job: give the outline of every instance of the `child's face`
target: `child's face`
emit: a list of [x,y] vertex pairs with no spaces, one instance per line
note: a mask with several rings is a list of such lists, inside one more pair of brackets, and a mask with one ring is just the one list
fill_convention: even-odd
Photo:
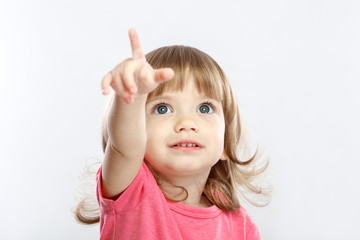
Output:
[[[147,103],[146,108],[147,148],[146,149],[145,158],[164,178],[202,175],[207,176],[212,166],[219,161],[223,154],[224,150],[224,139],[225,125],[223,111],[221,102],[207,97],[199,93],[194,85],[191,84],[185,87],[183,91],[166,93],[151,100]],[[187,146],[181,146],[182,143]]]

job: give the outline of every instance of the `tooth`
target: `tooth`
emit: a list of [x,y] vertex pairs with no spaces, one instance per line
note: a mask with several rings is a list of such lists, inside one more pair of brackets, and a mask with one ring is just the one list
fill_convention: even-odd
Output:
[[181,145],[182,147],[186,147],[186,143],[182,143]]

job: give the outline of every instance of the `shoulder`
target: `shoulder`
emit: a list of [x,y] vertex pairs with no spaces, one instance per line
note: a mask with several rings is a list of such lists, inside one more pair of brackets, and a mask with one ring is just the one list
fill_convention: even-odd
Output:
[[145,163],[143,161],[141,168],[132,183],[115,199],[108,199],[103,196],[102,191],[102,175],[101,166],[97,173],[97,198],[100,205],[104,210],[109,208],[110,209],[115,208],[118,210],[124,210],[135,207],[147,196],[148,196],[156,191],[157,185],[155,180],[151,172]]
[[238,211],[233,212],[234,219],[234,223],[233,223],[235,228],[242,228],[242,231],[244,235],[245,239],[255,240],[259,240],[261,239],[259,231],[257,226],[253,220],[251,218],[247,212],[243,207],[240,207]]

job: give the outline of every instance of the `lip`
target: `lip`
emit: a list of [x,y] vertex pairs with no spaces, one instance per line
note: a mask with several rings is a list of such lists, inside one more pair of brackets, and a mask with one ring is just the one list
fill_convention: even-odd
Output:
[[[169,146],[171,149],[183,151],[188,152],[199,150],[203,147],[202,145],[195,141],[190,139],[183,139],[174,143]],[[181,146],[181,144],[194,144],[197,146],[187,147]]]
[[170,145],[171,149],[173,147],[175,147],[175,145],[186,144],[193,144],[197,145],[197,148],[202,148],[202,145],[196,141],[189,139],[183,139],[181,140],[180,140]]

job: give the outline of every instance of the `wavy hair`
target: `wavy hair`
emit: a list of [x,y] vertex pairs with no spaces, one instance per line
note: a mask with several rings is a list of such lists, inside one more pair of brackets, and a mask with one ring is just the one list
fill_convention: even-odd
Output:
[[[225,211],[235,211],[239,209],[240,205],[239,198],[243,197],[247,201],[255,206],[266,206],[270,201],[271,186],[259,184],[257,179],[267,168],[269,164],[269,160],[262,152],[258,145],[253,154],[248,154],[249,146],[242,122],[238,104],[230,85],[223,71],[213,58],[207,54],[193,47],[175,45],[163,47],[152,51],[146,55],[146,59],[153,68],[171,67],[175,73],[174,78],[170,81],[165,82],[160,84],[155,90],[148,94],[148,101],[166,92],[181,91],[188,81],[194,81],[194,84],[199,92],[209,97],[219,100],[222,105],[225,123],[224,149],[227,156],[226,161],[218,161],[212,168],[204,188],[203,193],[212,204]],[[99,217],[98,212],[87,205],[85,199],[78,204],[75,213],[76,217],[79,221],[89,224],[99,222]],[[107,114],[111,100],[111,98],[104,114],[102,133],[102,146],[104,152],[108,141],[107,125]],[[153,174],[159,186],[163,191],[165,196],[168,198],[161,184],[161,176],[144,160]],[[180,187],[185,192],[187,197],[187,192],[185,188]],[[173,201],[183,201],[174,199],[169,199]]]

